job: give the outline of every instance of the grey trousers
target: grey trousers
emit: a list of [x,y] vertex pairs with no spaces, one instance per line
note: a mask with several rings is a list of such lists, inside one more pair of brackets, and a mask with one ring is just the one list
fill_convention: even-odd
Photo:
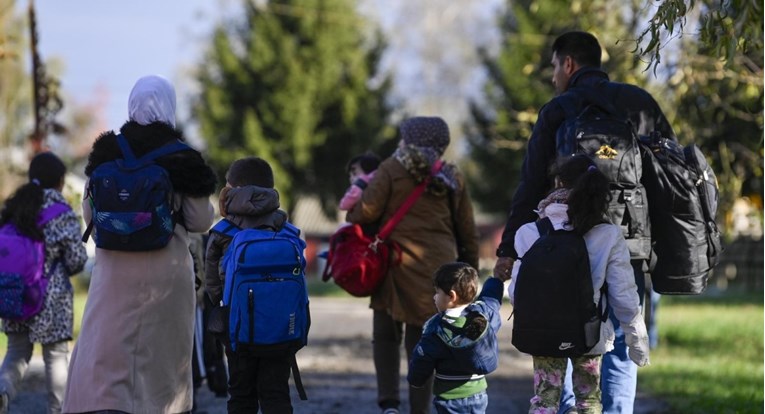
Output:
[[[27,333],[8,333],[8,348],[0,370],[0,392],[6,393],[11,401],[17,395],[20,384],[29,366],[29,362],[32,356],[34,344],[30,341]],[[68,340],[54,343],[42,345],[48,395],[48,414],[60,414],[62,402],[66,386],[68,370]]]
[[[382,408],[398,408],[400,403],[399,387],[400,379],[400,349],[403,336],[408,362],[412,352],[422,336],[422,326],[415,326],[395,321],[387,312],[375,310],[373,314],[373,357],[375,366],[378,389],[378,405]],[[433,376],[422,388],[409,387],[409,402],[411,414],[428,414],[432,412],[432,394]]]

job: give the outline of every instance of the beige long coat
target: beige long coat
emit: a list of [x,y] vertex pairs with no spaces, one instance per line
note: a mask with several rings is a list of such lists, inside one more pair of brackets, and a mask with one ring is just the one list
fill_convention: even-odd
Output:
[[[174,236],[164,249],[145,252],[123,252],[98,249],[82,323],[82,328],[71,358],[67,387],[63,408],[64,413],[77,413],[101,410],[116,410],[136,414],[182,413],[192,410],[192,376],[191,367],[195,296],[194,277],[187,230],[191,232],[206,232],[213,221],[213,208],[208,198],[190,198],[177,196],[176,205],[181,204],[186,227],[176,224]],[[87,223],[92,216],[88,200],[83,203],[83,215]]]
[[[390,239],[400,244],[402,251],[401,265],[392,267],[379,290],[372,295],[370,307],[377,310],[387,310],[395,320],[421,327],[437,310],[433,301],[434,290],[433,274],[442,264],[460,259],[477,267],[478,245],[472,205],[462,177],[458,174],[456,188],[451,199],[447,195],[437,196],[425,191],[395,228]],[[361,199],[347,215],[347,220],[354,223],[372,223],[378,220],[382,223],[388,221],[414,189],[416,182],[399,161],[389,158],[382,162],[368,186],[364,191]],[[458,255],[456,242],[459,237],[461,249]]]

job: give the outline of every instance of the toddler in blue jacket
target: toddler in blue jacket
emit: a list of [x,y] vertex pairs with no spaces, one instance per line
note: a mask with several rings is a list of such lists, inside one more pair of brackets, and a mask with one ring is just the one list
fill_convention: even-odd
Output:
[[435,294],[434,301],[439,312],[426,322],[421,339],[414,351],[410,363],[408,381],[414,387],[422,386],[435,371],[433,390],[435,410],[440,414],[470,413],[475,414],[485,413],[488,403],[486,375],[497,368],[498,354],[497,333],[501,325],[499,313],[503,292],[503,282],[493,276],[486,281],[479,296],[474,300],[478,287],[478,272],[469,265],[459,262],[442,265],[434,275]]

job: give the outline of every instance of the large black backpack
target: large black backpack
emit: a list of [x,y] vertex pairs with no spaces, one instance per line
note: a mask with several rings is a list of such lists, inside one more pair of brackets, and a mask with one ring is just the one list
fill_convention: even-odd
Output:
[[593,301],[593,290],[590,263],[587,249],[583,236],[575,231],[555,230],[548,217],[535,222],[541,235],[521,258],[514,294],[512,343],[519,351],[536,356],[559,357],[578,357],[589,351],[600,340],[600,324],[606,317],[603,308],[603,297],[605,293],[605,285],[601,290],[601,298],[597,306]]
[[610,182],[611,200],[608,210],[608,218],[611,223],[621,226],[632,259],[649,259],[651,252],[651,229],[648,217],[648,203],[642,181],[643,168],[637,132],[627,116],[613,104],[618,98],[619,87],[595,91],[591,88],[573,87],[560,97],[559,101],[565,113],[565,120],[557,131],[556,144],[558,154],[564,156],[583,154],[589,156]]
[[643,182],[648,193],[651,225],[653,230],[654,252],[651,263],[651,279],[653,288],[657,293],[682,295],[702,293],[706,287],[710,271],[717,263],[722,250],[719,231],[716,222],[716,215],[719,191],[715,175],[700,150],[693,144],[684,147],[673,140],[661,137],[658,133],[640,139],[644,149]]

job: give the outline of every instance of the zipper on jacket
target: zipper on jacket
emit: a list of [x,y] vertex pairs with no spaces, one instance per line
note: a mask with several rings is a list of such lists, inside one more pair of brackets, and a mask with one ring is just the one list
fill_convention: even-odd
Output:
[[251,287],[248,291],[248,308],[250,325],[249,334],[249,343],[254,343],[254,326],[255,325],[254,318],[254,293]]

